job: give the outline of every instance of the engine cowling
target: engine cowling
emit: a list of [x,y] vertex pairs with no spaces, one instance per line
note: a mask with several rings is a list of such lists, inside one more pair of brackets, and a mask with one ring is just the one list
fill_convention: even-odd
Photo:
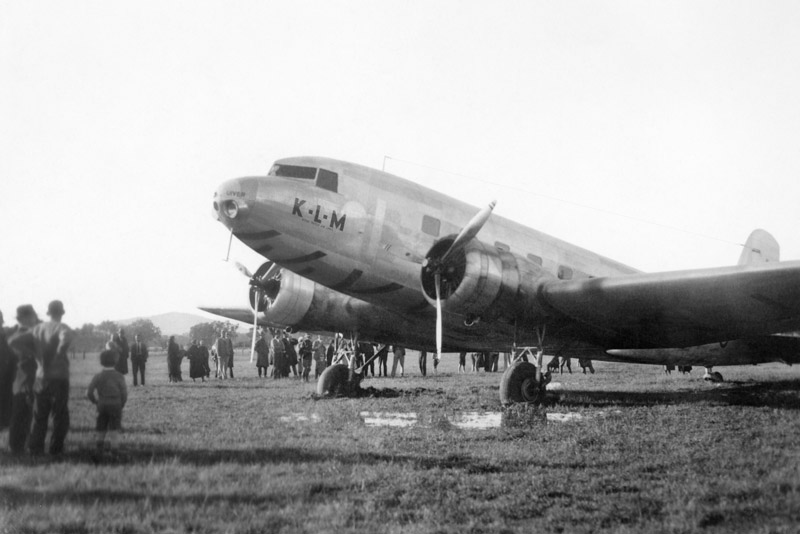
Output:
[[[260,318],[270,323],[292,326],[301,323],[310,311],[316,290],[316,284],[312,281],[283,269],[266,279],[261,279],[259,285],[251,284],[249,297],[251,307],[257,308]],[[258,294],[258,303],[254,302]]]
[[[360,332],[377,341],[383,339],[395,342],[399,339],[417,343],[431,332],[425,331],[429,325],[424,321],[413,322],[401,315],[323,286],[286,269],[270,270],[262,266],[251,283],[249,299],[251,307],[257,306],[259,319],[272,325],[287,327],[294,331]],[[260,298],[255,302],[256,294]]]
[[441,278],[441,298],[444,311],[464,316],[466,324],[476,320],[492,320],[542,316],[546,313],[537,299],[537,293],[543,282],[553,279],[553,275],[543,270],[539,265],[512,253],[473,239],[461,250],[451,254],[444,265],[438,262],[453,242],[455,236],[449,236],[436,243],[427,254],[425,264],[421,272],[421,280],[424,296],[432,305],[436,306],[435,275],[437,268]]

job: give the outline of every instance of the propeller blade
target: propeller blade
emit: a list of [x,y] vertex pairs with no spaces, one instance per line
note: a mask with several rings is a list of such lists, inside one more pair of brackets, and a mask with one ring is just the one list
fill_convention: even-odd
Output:
[[450,247],[441,258],[440,262],[445,263],[448,256],[463,248],[470,240],[476,236],[488,220],[497,202],[493,200],[475,215],[460,232]]
[[253,276],[251,272],[244,265],[237,261],[234,264],[237,270],[249,279]]
[[253,312],[254,312],[254,320],[252,341],[251,348],[250,362],[251,364],[254,360],[256,339],[257,335],[258,319],[258,305],[260,301],[261,296],[261,292],[257,290],[255,293],[255,304]]
[[435,276],[436,309],[436,337],[437,359],[441,359],[442,343],[442,309],[440,288],[441,282],[441,275],[437,273]]

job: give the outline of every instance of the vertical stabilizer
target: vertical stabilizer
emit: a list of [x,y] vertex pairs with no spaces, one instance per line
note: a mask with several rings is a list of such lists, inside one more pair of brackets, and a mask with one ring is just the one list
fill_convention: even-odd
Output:
[[778,243],[772,235],[766,231],[761,229],[756,229],[751,233],[746,242],[739,259],[738,265],[748,265],[779,261],[780,251],[780,247]]

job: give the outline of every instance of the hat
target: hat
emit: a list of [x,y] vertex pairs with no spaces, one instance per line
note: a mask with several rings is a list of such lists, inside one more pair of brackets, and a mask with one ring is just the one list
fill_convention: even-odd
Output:
[[100,353],[100,362],[103,367],[110,368],[115,366],[119,357],[118,353],[114,350],[110,350],[106,349]]
[[16,314],[17,319],[20,319],[37,315],[32,305],[27,304],[25,305],[21,305],[17,307]]
[[49,303],[48,308],[47,314],[51,316],[60,316],[65,314],[63,303],[59,300],[54,300]]

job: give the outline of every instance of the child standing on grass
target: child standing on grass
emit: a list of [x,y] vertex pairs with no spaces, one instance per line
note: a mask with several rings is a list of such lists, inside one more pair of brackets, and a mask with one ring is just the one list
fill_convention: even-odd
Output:
[[109,449],[116,449],[121,425],[122,410],[127,400],[127,390],[123,374],[114,369],[118,357],[116,352],[111,350],[103,350],[100,355],[100,362],[104,369],[93,377],[88,388],[87,396],[92,403],[96,404],[98,412],[96,425],[97,437],[97,446],[98,452],[102,452],[105,446],[106,433],[109,433]]

